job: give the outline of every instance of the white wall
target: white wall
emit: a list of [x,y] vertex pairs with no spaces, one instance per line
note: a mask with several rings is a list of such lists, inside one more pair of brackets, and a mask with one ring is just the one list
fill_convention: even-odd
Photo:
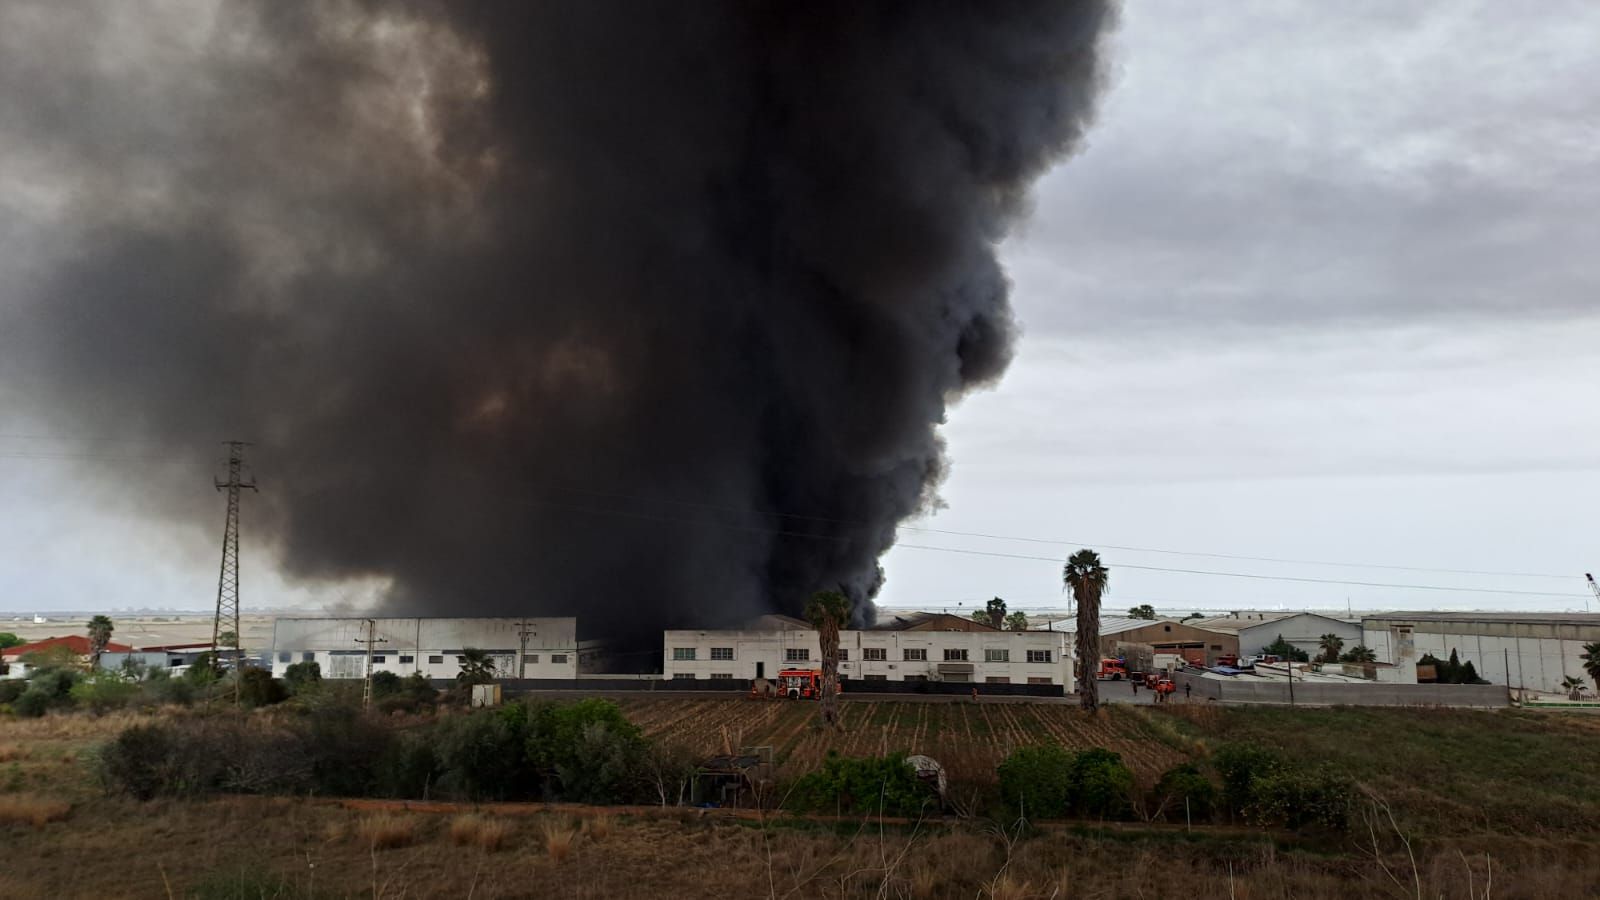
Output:
[[[419,672],[430,679],[454,679],[460,671],[458,659],[465,647],[487,650],[495,664],[497,677],[519,678],[523,630],[528,630],[525,673],[527,678],[576,678],[579,658],[575,618],[377,618],[371,633],[382,641],[373,648],[373,672],[389,671],[404,676]],[[369,637],[366,618],[281,618],[276,621],[270,658],[274,675],[281,677],[289,665],[305,661],[318,662],[323,678],[359,678],[365,676],[365,645],[357,641]]]
[[1321,635],[1331,633],[1336,634],[1345,640],[1344,649],[1349,650],[1362,640],[1362,629],[1360,625],[1343,622],[1312,614],[1301,614],[1263,623],[1241,627],[1239,631],[1239,653],[1246,656],[1259,654],[1265,646],[1274,642],[1280,634],[1290,644],[1314,657],[1321,653]]
[[[986,683],[993,679],[1019,684],[1031,682],[1064,685],[1071,691],[1071,658],[1067,635],[1060,632],[969,632],[849,630],[841,632],[840,650],[848,658],[840,660],[840,674],[847,679],[865,681],[879,679],[901,681],[921,676],[932,680]],[[720,677],[749,680],[760,674],[770,679],[784,668],[820,668],[820,647],[816,631],[808,629],[764,631],[677,630],[664,632],[664,672],[667,679],[681,677],[701,679]],[[940,670],[963,662],[971,666],[970,674]],[[1048,655],[1049,662],[1027,662],[1029,650]],[[966,652],[966,660],[945,660],[945,650]],[[713,650],[731,651],[731,659],[712,659]],[[988,661],[988,651],[1010,656],[1006,661]],[[884,660],[867,660],[868,650],[881,650]],[[925,655],[926,659],[907,659],[908,652]],[[688,650],[694,658],[682,659]]]
[[[1417,622],[1412,630],[1413,662],[1427,653],[1446,661],[1454,648],[1461,662],[1471,662],[1480,677],[1495,684],[1508,685],[1512,688],[1562,694],[1560,683],[1565,676],[1575,676],[1590,682],[1583,669],[1583,644],[1581,640],[1544,637],[1540,638],[1474,634],[1446,634],[1427,631],[1427,622]],[[1375,651],[1380,661],[1397,661],[1394,656],[1401,651],[1395,630],[1381,622],[1364,624],[1364,642]]]

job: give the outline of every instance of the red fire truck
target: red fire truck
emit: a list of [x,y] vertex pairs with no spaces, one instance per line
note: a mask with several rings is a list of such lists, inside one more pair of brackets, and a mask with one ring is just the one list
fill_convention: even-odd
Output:
[[[778,672],[777,687],[779,695],[791,699],[820,699],[822,687],[822,674],[820,670],[806,669],[786,669]],[[836,683],[835,694],[842,693],[842,686]]]

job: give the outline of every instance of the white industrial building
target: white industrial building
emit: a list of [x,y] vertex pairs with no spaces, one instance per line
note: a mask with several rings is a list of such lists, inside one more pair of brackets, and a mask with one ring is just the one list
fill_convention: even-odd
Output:
[[[1060,685],[1069,693],[1072,689],[1072,659],[1068,634],[1048,631],[1001,631],[951,617],[932,615],[922,618],[901,617],[882,628],[840,631],[840,675],[848,681],[932,681],[966,683]],[[808,622],[781,616],[765,616],[741,630],[673,630],[664,632],[664,674],[667,679],[740,679],[775,678],[782,669],[821,667],[819,635]]]
[[1347,651],[1363,641],[1361,624],[1314,613],[1287,611],[1242,611],[1219,616],[1183,620],[1183,624],[1205,630],[1238,635],[1238,653],[1244,656],[1257,655],[1281,636],[1287,643],[1315,658],[1322,652],[1321,643],[1323,634],[1335,634],[1343,640],[1343,649]]
[[453,679],[458,675],[466,648],[487,650],[499,678],[570,679],[578,676],[580,655],[595,652],[595,645],[579,645],[575,618],[536,618],[532,617],[478,618],[379,617],[375,618],[277,618],[270,655],[273,674],[281,678],[291,664],[316,661],[324,678],[364,678],[370,638],[373,672],[390,671],[405,677],[417,672],[430,679]]
[[1561,681],[1571,675],[1588,681],[1581,656],[1586,643],[1600,642],[1600,614],[1550,613],[1406,612],[1367,616],[1362,621],[1363,643],[1374,650],[1380,661],[1391,662],[1414,671],[1417,660],[1427,654],[1446,661],[1453,650],[1461,662],[1471,662],[1480,678],[1518,690],[1562,694]]

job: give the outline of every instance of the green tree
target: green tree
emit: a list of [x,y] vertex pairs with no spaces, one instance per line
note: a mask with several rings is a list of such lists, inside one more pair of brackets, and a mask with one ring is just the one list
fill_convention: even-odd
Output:
[[820,712],[823,724],[835,728],[839,727],[837,706],[838,664],[838,649],[841,626],[849,621],[851,610],[850,600],[843,593],[836,591],[820,591],[813,595],[805,609],[806,617],[818,631],[822,660],[822,674]]
[[1022,611],[1010,612],[1006,617],[1005,622],[1006,631],[1027,631],[1029,628],[1028,616]]
[[1359,643],[1340,656],[1339,660],[1344,662],[1361,663],[1370,663],[1378,661],[1374,650]]
[[309,690],[314,690],[320,686],[321,679],[320,664],[315,661],[304,661],[288,665],[284,671],[284,680],[290,693],[298,695]]
[[1590,642],[1583,646],[1584,653],[1579,657],[1584,660],[1584,669],[1586,673],[1594,682],[1600,691],[1600,642]]
[[1562,688],[1566,691],[1569,700],[1576,701],[1580,699],[1586,683],[1580,678],[1572,676],[1565,676],[1561,684]]
[[1338,634],[1328,633],[1321,636],[1319,645],[1322,651],[1318,661],[1331,663],[1339,660],[1344,641]]
[[496,676],[493,659],[484,648],[463,648],[459,670],[456,680],[458,685],[488,684],[494,682]]
[[996,597],[987,602],[986,613],[986,623],[997,630],[1003,629],[1007,613],[1007,605],[1002,598]]
[[26,642],[15,634],[8,632],[0,632],[0,650],[22,645]]
[[1146,620],[1155,620],[1157,616],[1155,609],[1151,604],[1140,604],[1129,609],[1128,615],[1130,618]]
[[1002,799],[1008,812],[1027,819],[1058,818],[1065,815],[1072,793],[1072,765],[1076,755],[1057,743],[1017,748],[997,768]]
[[110,618],[104,615],[94,615],[87,624],[87,631],[90,647],[90,669],[98,669],[101,656],[110,642],[114,629],[114,624]]
[[1263,653],[1276,656],[1282,659],[1300,662],[1308,662],[1310,658],[1309,653],[1296,647],[1284,639],[1280,633],[1275,641],[1263,648]]
[[1077,634],[1076,643],[1078,691],[1082,708],[1092,711],[1098,707],[1098,696],[1096,676],[1100,656],[1099,641],[1100,601],[1109,586],[1109,572],[1095,552],[1088,549],[1082,549],[1069,558],[1063,569],[1063,585],[1072,592],[1077,604]]

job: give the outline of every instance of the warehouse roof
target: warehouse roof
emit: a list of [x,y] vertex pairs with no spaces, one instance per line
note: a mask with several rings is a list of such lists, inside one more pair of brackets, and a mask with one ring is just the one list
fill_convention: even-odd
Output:
[[1369,614],[1363,617],[1363,622],[1375,621],[1386,622],[1453,622],[1458,623],[1487,622],[1507,624],[1580,625],[1600,626],[1600,614],[1585,613],[1530,612],[1434,611],[1398,612]]
[[1269,624],[1300,616],[1311,616],[1340,624],[1353,625],[1353,622],[1309,611],[1271,611],[1267,612],[1241,611],[1241,613],[1185,620],[1183,624],[1207,630],[1235,633],[1252,627]]

